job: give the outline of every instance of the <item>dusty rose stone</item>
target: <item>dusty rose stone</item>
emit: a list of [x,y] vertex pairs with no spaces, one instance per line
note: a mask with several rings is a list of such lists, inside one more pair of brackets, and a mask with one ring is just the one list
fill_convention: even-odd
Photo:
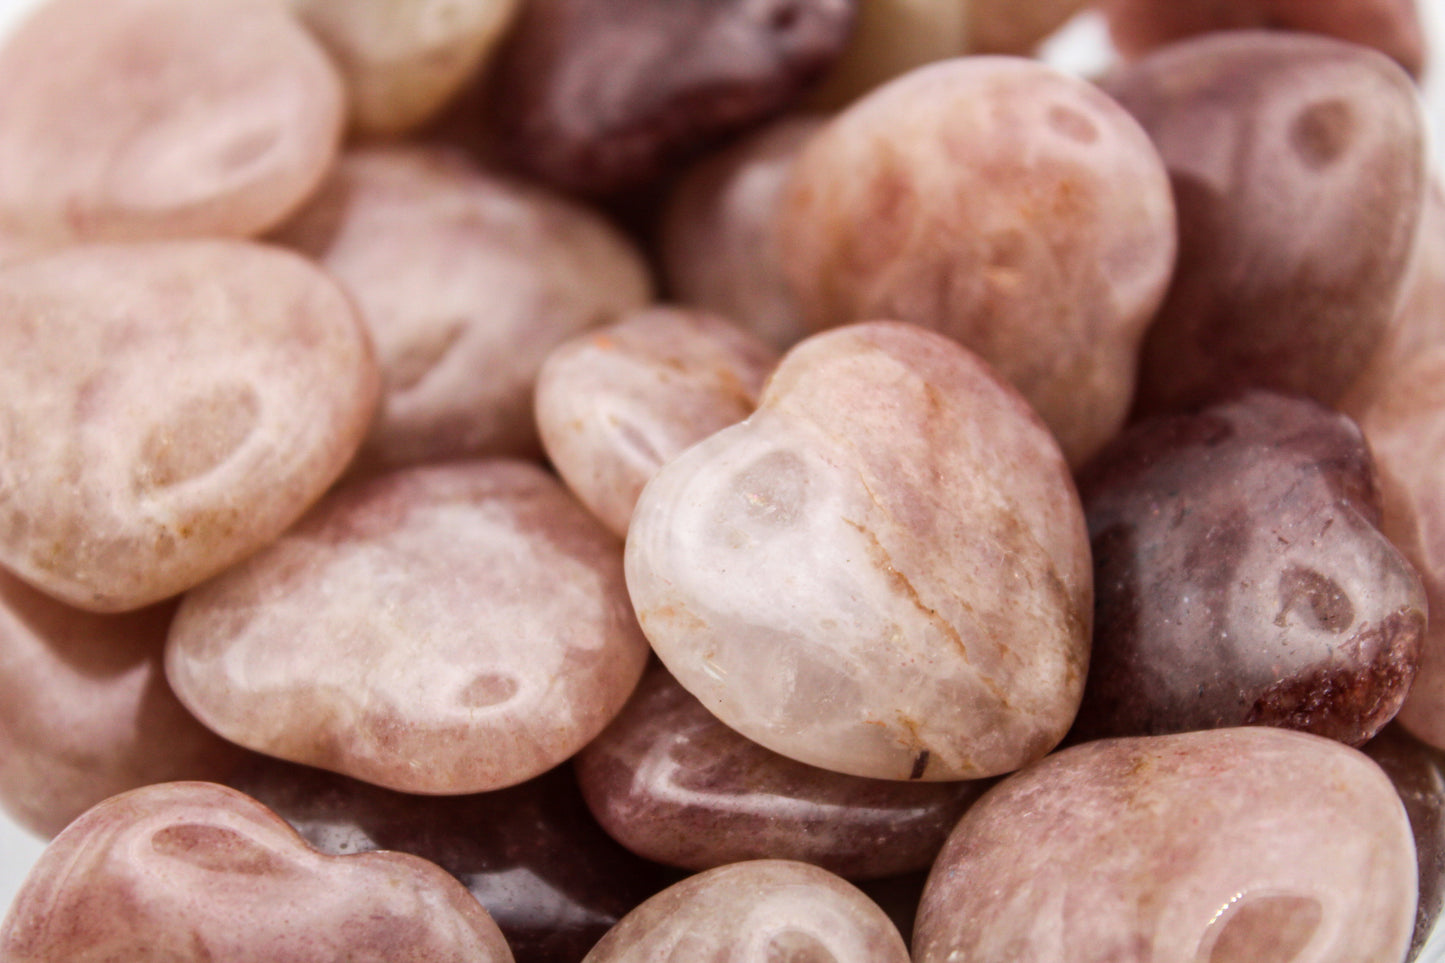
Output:
[[485,454],[531,456],[540,452],[531,405],[536,376],[547,353],[566,338],[647,304],[652,293],[646,265],[633,246],[595,214],[551,193],[481,173],[458,155],[433,148],[365,148],[347,154],[323,192],[275,238],[318,260],[353,294],[376,344],[385,383],[382,409],[361,456],[370,467],[396,466]]
[[844,880],[814,866],[782,860],[760,860],[729,865],[696,875],[661,892],[628,915],[588,955],[583,963],[643,963],[654,960],[726,959],[731,963],[774,963],[781,960],[831,961],[835,963],[908,963],[907,949],[894,926],[877,906]]
[[500,52],[489,85],[498,143],[521,168],[565,188],[586,193],[603,193],[644,186],[722,137],[782,111],[841,52],[852,24],[856,0],[527,0]]
[[0,431],[0,449],[5,452],[5,484],[0,485],[0,562],[37,587],[75,606],[104,612],[139,608],[194,586],[272,540],[306,510],[341,472],[362,438],[374,409],[378,377],[368,341],[342,291],[314,266],[288,252],[236,240],[76,246],[0,268]]
[[1445,849],[1445,754],[1413,738],[1397,725],[1391,725],[1361,749],[1382,768],[1391,780],[1404,805],[1414,836],[1419,877],[1419,896],[1409,960],[1433,961],[1445,947]]
[[432,797],[396,793],[331,773],[257,756],[228,783],[260,801],[290,823],[314,847],[333,856],[381,850],[409,853],[431,861],[459,879],[485,908],[505,936],[518,963],[578,963],[606,932],[637,905],[678,879],[679,873],[637,858],[607,836],[588,812],[569,765],[509,789],[473,795]]
[[1106,87],[1148,130],[1169,169],[1179,214],[1180,255],[1171,290],[1146,339],[1140,370],[1140,409],[1154,411],[1206,402],[1236,386],[1258,386],[1302,394],[1333,406],[1383,343],[1399,303],[1426,194],[1424,122],[1414,84],[1396,64],[1373,50],[1319,36],[1248,31],[1206,35],[1164,49],[1113,76]]
[[549,458],[574,495],[615,534],[625,538],[637,496],[662,465],[700,440],[751,415],[764,382],[779,360],[771,348],[719,316],[682,309],[656,308],[629,315],[618,323],[564,343],[549,355],[538,381],[536,399],[538,426]]
[[642,672],[648,653],[625,596],[620,545],[543,470],[520,462],[492,461],[410,469],[336,491],[276,543],[186,597],[171,629],[166,671],[178,695],[209,727],[244,746],[407,792],[459,794],[512,786],[554,767],[590,741],[619,712]]
[[670,294],[684,303],[714,311],[733,319],[784,351],[811,333],[804,323],[783,272],[774,217],[779,197],[796,155],[824,122],[818,117],[787,117],[704,159],[678,182],[665,207],[660,248]]
[[1103,6],[1115,46],[1128,57],[1139,57],[1154,49],[1208,31],[1266,28],[1318,33],[1375,48],[1393,58],[1413,76],[1419,77],[1425,66],[1426,53],[1424,35],[1416,0],[1170,0],[1166,4],[1151,0],[1108,0]]
[[376,959],[407,963],[511,963],[513,958],[495,924],[461,885],[430,862],[394,852],[331,858],[312,849],[277,816],[247,796],[218,785],[190,782],[147,787],[113,798],[92,809],[56,839],[33,868],[0,930],[0,958],[9,963],[100,963],[117,960],[234,961],[238,963],[323,963],[327,961]]
[[914,783],[864,779],[814,768],[773,753],[729,729],[659,667],[646,676],[621,716],[576,758],[578,776],[592,812],[611,835],[638,855],[698,871],[750,859],[778,858],[808,862],[850,879],[879,878],[928,868],[963,811],[987,788],[987,782]]
[[1256,963],[1401,961],[1410,943],[1416,899],[1415,857],[1409,822],[1389,779],[1366,756],[1332,741],[1283,729],[1249,728],[1097,742],[1066,750],[1004,781],[965,814],[935,865],[921,905],[913,947],[915,963],[973,960],[1098,963]]
[[873,778],[949,781],[1000,774],[1039,758],[1061,739],[1078,706],[1088,654],[1092,598],[1087,533],[1072,482],[1056,443],[1019,396],[970,353],[942,336],[905,324],[875,323],[844,328],[806,340],[784,358],[751,419],[714,435],[664,466],[639,499],[627,541],[627,582],[645,632],[673,676],[723,722],[767,748],[810,765]]
[[[1423,579],[1431,613],[1445,612],[1445,492],[1440,483],[1440,466],[1445,456],[1445,346],[1437,346],[1394,368],[1390,382],[1357,415],[1378,465],[1383,499],[1383,530],[1410,560]],[[1419,672],[1400,713],[1400,721],[1418,738],[1445,750],[1445,619],[1432,618],[1425,638]]]
[[364,133],[397,135],[429,120],[484,64],[514,15],[518,0],[291,0],[293,8],[329,50],[346,78],[353,124]]
[[278,1],[232,0],[48,0],[7,38],[0,60],[0,227],[56,239],[123,240],[215,235],[250,237],[277,224],[316,187],[334,158],[344,119],[342,83],[324,53]]
[[233,769],[243,754],[200,725],[180,704],[165,681],[161,655],[174,605],[162,605],[123,615],[99,615],[70,608],[39,593],[0,570],[0,805],[22,825],[41,836],[54,836],[81,813],[110,796],[144,785],[184,779],[221,779]]
[[1095,565],[1096,605],[1092,660],[1076,732],[1084,737],[1147,735],[1258,723],[1299,729],[1358,746],[1374,736],[1398,711],[1415,676],[1426,620],[1426,592],[1410,563],[1380,530],[1380,499],[1376,473],[1364,437],[1350,418],[1301,398],[1251,391],[1196,413],[1150,419],[1129,429],[1106,448],[1080,478]]
[[912,322],[944,332],[979,354],[1020,390],[1055,433],[1075,467],[1119,430],[1131,401],[1139,341],[1167,286],[1175,245],[1173,205],[1164,168],[1144,132],[1120,107],[1090,84],[1035,62],[1012,58],[955,59],[919,69],[888,84],[840,114],[811,139],[794,164],[778,215],[782,261],[805,318],[815,328],[881,318]]

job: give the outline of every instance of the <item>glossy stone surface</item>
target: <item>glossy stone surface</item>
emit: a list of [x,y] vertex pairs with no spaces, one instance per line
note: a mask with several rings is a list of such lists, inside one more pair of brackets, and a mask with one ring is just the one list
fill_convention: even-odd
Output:
[[576,758],[578,776],[592,812],[610,834],[639,855],[696,871],[751,859],[789,859],[811,863],[850,879],[886,877],[927,868],[962,813],[987,787],[987,782],[915,783],[863,779],[799,764],[745,739],[715,718],[660,666],[646,676],[621,716]]
[[1350,963],[1403,960],[1410,943],[1416,900],[1416,865],[1410,825],[1390,781],[1366,756],[1332,741],[1283,729],[1249,728],[1097,742],[1063,751],[1001,783],[965,814],[935,865],[921,905],[913,946],[914,963],[966,960],[1096,963]]
[[543,470],[520,462],[488,461],[409,469],[336,491],[276,543],[186,597],[171,629],[166,674],[183,702],[211,728],[242,746],[403,791],[445,794],[478,792],[518,784],[557,765],[585,745],[618,713],[641,675],[648,653],[625,596],[620,545]]
[[473,75],[478,74],[516,12],[517,0],[291,0],[294,9],[332,54],[346,79],[352,124],[364,133],[385,135],[407,132],[431,118]]
[[981,355],[1024,395],[1054,432],[1072,465],[1078,466],[1121,427],[1132,396],[1139,341],[1167,286],[1175,248],[1173,205],[1164,168],[1145,134],[1123,110],[1091,84],[1024,59],[983,57],[951,60],[921,68],[879,89],[839,115],[811,139],[794,164],[779,210],[782,262],[806,321],[816,328],[881,318],[905,321],[942,331]]
[[1154,0],[1109,0],[1104,4],[1114,45],[1127,57],[1137,57],[1159,47],[1210,31],[1264,28],[1318,33],[1375,48],[1391,57],[1416,78],[1423,72],[1426,56],[1424,33],[1416,0],[1170,0],[1165,4]]
[[334,158],[343,125],[345,104],[341,81],[322,50],[279,3],[247,0],[49,0],[7,37],[0,63],[0,227],[59,240],[127,240],[215,235],[255,236],[279,222],[316,187]]
[[229,783],[266,805],[291,824],[314,847],[333,856],[380,850],[410,853],[433,862],[459,879],[485,908],[504,934],[518,963],[577,963],[624,914],[675,880],[673,872],[638,859],[607,837],[588,812],[567,765],[508,790],[456,797],[407,796],[323,771],[257,757],[258,762],[240,771]]
[[672,190],[663,214],[660,248],[669,293],[683,303],[718,312],[761,336],[783,351],[812,333],[805,325],[783,274],[774,217],[779,197],[797,153],[824,121],[812,116],[788,116],[711,155],[689,170]]
[[723,136],[763,120],[787,106],[841,52],[853,21],[856,0],[528,0],[501,51],[490,83],[497,142],[520,167],[564,188],[585,193],[602,193],[646,185]]
[[729,865],[696,875],[665,890],[632,912],[589,953],[584,963],[643,963],[655,960],[726,960],[730,963],[775,963],[782,960],[827,963],[908,963],[908,952],[896,929],[878,907],[842,879],[810,865],[782,860],[760,860]]
[[1445,926],[1442,922],[1442,912],[1445,908],[1445,754],[1414,739],[1399,726],[1389,726],[1362,749],[1381,767],[1394,785],[1405,807],[1414,836],[1419,874],[1419,896],[1410,959],[1426,963],[1445,949]]
[[771,750],[814,766],[872,778],[948,781],[1000,774],[1039,758],[1061,739],[1078,706],[1088,655],[1092,600],[1087,534],[1075,491],[1059,448],[1023,400],[975,357],[945,337],[907,324],[876,323],[847,327],[807,339],[783,359],[752,418],[714,435],[663,467],[637,504],[627,542],[627,584],[645,633],[672,674],[723,722]]
[[0,570],[0,804],[10,816],[37,835],[52,837],[81,813],[110,796],[148,784],[185,779],[221,779],[232,769],[242,754],[199,724],[178,702],[165,680],[161,656],[174,605],[161,605],[122,615],[99,615],[70,608],[40,593]]
[[378,379],[371,347],[345,294],[313,265],[288,252],[236,240],[76,246],[0,268],[0,444],[6,470],[0,489],[0,562],[42,590],[74,606],[99,611],[136,609],[186,590],[267,544],[304,512],[340,474],[364,435],[375,407]]
[[481,172],[455,153],[419,147],[375,148],[348,152],[322,193],[275,238],[317,260],[352,293],[376,344],[385,384],[382,409],[361,456],[371,469],[483,455],[536,455],[540,451],[532,410],[532,391],[546,353],[566,338],[646,304],[652,296],[646,265],[631,244],[597,215],[556,195]]
[[[1445,492],[1440,483],[1440,464],[1445,455],[1445,346],[1437,346],[1396,367],[1387,387],[1357,415],[1378,464],[1384,508],[1384,531],[1415,566],[1424,584],[1432,613],[1445,612]],[[1435,747],[1445,749],[1445,618],[1432,618],[1422,651],[1419,672],[1398,717],[1407,729]]]
[[1318,36],[1257,31],[1206,35],[1164,49],[1111,77],[1105,88],[1144,124],[1168,167],[1179,212],[1180,258],[1168,297],[1145,341],[1137,406],[1144,411],[1179,408],[1211,400],[1234,387],[1253,385],[1304,394],[1332,406],[1355,380],[1383,341],[1397,309],[1426,195],[1424,121],[1413,82],[1398,66],[1376,51]]
[[547,455],[572,493],[617,536],[625,537],[637,497],[662,465],[713,433],[743,420],[753,412],[765,380],[779,361],[771,347],[717,315],[666,307],[632,313],[617,323],[567,341],[549,355],[537,382],[536,403],[538,425]]
[[113,798],[92,809],[53,842],[33,869],[0,929],[0,958],[9,963],[104,963],[117,960],[232,961],[239,963],[324,963],[335,960],[387,960],[396,963],[510,963],[513,958],[498,928],[463,887],[437,867],[414,857],[391,852],[332,858],[310,848],[280,818],[250,798],[220,785],[192,782],[148,787]]
[[1096,609],[1093,656],[1076,731],[1087,737],[1141,735],[1256,724],[1285,726],[1360,746],[1395,716],[1414,679],[1426,623],[1425,589],[1408,561],[1380,531],[1379,490],[1368,447],[1353,421],[1307,400],[1254,391],[1194,414],[1158,418],[1136,425],[1105,449],[1080,479],[1094,556]]

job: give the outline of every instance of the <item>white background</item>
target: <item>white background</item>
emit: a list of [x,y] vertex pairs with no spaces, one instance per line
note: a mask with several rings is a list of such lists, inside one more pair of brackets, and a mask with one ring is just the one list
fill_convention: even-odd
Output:
[[[1108,61],[1107,45],[1102,28],[1096,19],[1087,16],[1072,24],[1045,52],[1056,63],[1087,73],[1094,71]],[[0,907],[8,907],[25,874],[41,852],[43,844],[17,827],[0,814]],[[1417,0],[1428,20],[1435,54],[1440,66],[1429,78],[1426,87],[1436,144],[1445,144],[1445,74],[1445,3],[1440,0]],[[43,0],[0,0],[0,37],[27,10]]]

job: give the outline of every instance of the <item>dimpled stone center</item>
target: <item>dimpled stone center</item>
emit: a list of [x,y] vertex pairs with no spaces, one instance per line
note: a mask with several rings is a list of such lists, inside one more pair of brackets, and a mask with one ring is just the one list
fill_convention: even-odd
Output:
[[1323,918],[1322,908],[1315,898],[1283,895],[1245,897],[1229,906],[1209,929],[1218,933],[1207,958],[1208,963],[1292,963],[1309,944]]

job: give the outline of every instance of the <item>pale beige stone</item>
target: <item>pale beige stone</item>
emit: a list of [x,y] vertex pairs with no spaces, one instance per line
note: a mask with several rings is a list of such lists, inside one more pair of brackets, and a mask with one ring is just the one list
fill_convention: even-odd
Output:
[[823,121],[817,117],[791,115],[704,159],[682,177],[668,198],[662,221],[661,256],[670,294],[683,303],[715,311],[758,333],[784,351],[813,332],[805,323],[784,276],[774,214],[794,158]]
[[322,963],[381,960],[391,963],[512,963],[513,957],[494,921],[463,886],[437,866],[414,856],[389,852],[330,857],[315,850],[273,812],[239,792],[209,783],[181,782],[149,787],[115,797],[92,809],[55,840],[32,869],[0,931],[0,958],[9,963],[100,963],[154,961],[252,963]]
[[110,612],[138,608],[196,585],[269,542],[305,511],[343,470],[368,427],[379,385],[369,342],[343,292],[314,266],[289,252],[241,241],[177,241],[76,246],[0,268],[0,452],[0,562],[45,592],[81,608]]
[[526,462],[490,461],[408,469],[338,490],[274,544],[186,597],[170,632],[166,674],[181,700],[212,729],[248,748],[408,792],[454,794],[485,791],[520,783],[561,763],[590,741],[619,712],[641,675],[648,652],[626,598],[620,544],[547,474]]
[[59,240],[127,240],[211,235],[252,236],[279,223],[313,191],[333,161],[342,130],[345,104],[340,78],[324,53],[279,0],[49,0],[7,37],[0,61],[0,227]]
[[856,24],[849,42],[842,55],[809,96],[808,103],[816,109],[828,110],[840,108],[885,82],[924,64],[965,54],[968,49],[971,0],[860,0]]
[[485,454],[530,456],[540,452],[531,400],[537,374],[549,350],[570,336],[646,304],[652,295],[647,266],[633,245],[595,213],[548,191],[482,173],[456,154],[435,148],[361,148],[346,155],[322,193],[274,239],[315,258],[352,293],[375,343],[385,382],[382,408],[361,457],[369,467],[395,466]]
[[877,323],[847,327],[806,340],[784,358],[751,419],[716,434],[664,466],[637,502],[627,543],[627,584],[647,638],[677,680],[729,726],[773,751],[822,768],[875,778],[953,780],[999,775],[1039,758],[1061,739],[1080,703],[1090,638],[1092,579],[1083,513],[1059,447],[1023,400],[977,358],[945,337],[907,324]]
[[165,680],[161,657],[174,604],[165,604],[122,615],[101,615],[73,609],[47,597],[0,569],[0,806],[27,828],[43,836],[54,836],[85,810],[111,796],[144,785],[184,779],[219,780],[229,775],[244,754],[201,726],[178,702]]
[[700,440],[751,415],[765,381],[778,362],[775,351],[720,316],[677,308],[654,308],[626,316],[621,322],[565,342],[548,357],[538,380],[536,403],[539,429],[549,459],[576,497],[616,535],[625,537],[637,496],[661,466]]
[[911,72],[856,103],[813,136],[795,162],[779,208],[782,263],[807,322],[815,328],[876,319],[905,320],[944,332],[978,353],[1022,392],[1058,437],[1071,465],[1078,467],[1122,426],[1132,397],[1141,338],[1167,287],[1176,249],[1174,207],[1166,170],[1145,133],[1125,111],[1092,85],[1036,62],[1008,57],[973,57],[940,62]]
[[651,963],[662,960],[691,961],[716,960],[731,963],[825,963],[908,963],[907,948],[895,927],[880,908],[852,885],[825,870],[802,863],[783,860],[759,860],[732,864],[695,875],[663,891],[627,915],[590,952],[582,963]]
[[481,71],[516,11],[517,0],[291,0],[293,7],[333,55],[346,78],[353,124],[364,133],[387,135],[410,131],[434,116],[469,79]]
[[1417,891],[1415,847],[1404,807],[1385,773],[1365,755],[1319,736],[1262,727],[1092,742],[1062,752],[1002,782],[964,815],[934,866],[920,908],[913,941],[914,963],[953,963],[976,960],[1045,963],[1401,963],[1411,943]]

